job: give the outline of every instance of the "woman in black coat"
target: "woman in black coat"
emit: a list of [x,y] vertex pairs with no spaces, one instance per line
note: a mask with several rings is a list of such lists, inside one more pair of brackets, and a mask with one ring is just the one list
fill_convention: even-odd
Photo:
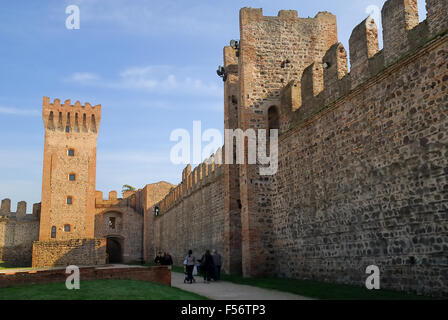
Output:
[[201,259],[201,265],[202,271],[204,275],[204,282],[205,282],[209,283],[214,273],[214,267],[213,258],[209,250],[205,250],[207,251],[205,253]]

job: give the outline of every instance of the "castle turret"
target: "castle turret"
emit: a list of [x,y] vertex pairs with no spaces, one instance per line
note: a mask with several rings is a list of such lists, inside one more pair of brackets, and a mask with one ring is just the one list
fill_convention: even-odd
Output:
[[[277,17],[268,17],[263,15],[262,9],[242,8],[240,12],[240,40],[238,64],[239,90],[237,109],[238,128],[244,131],[251,129],[279,129],[280,132],[289,125],[292,110],[309,103],[323,88],[323,74],[322,65],[316,62],[322,60],[328,49],[337,43],[337,33],[336,16],[327,12],[321,12],[314,18],[300,18],[296,10],[280,10]],[[270,223],[272,214],[270,200],[271,194],[272,177],[267,176],[261,177],[259,173],[259,166],[245,163],[239,166],[239,171],[233,173],[239,180],[240,193],[236,203],[241,213],[241,227],[242,273],[246,276],[256,276],[266,274],[267,270],[273,269],[273,263],[271,246],[273,242]],[[290,99],[291,110],[281,110],[281,90],[288,86],[292,93],[304,92],[299,99]],[[304,77],[302,83],[307,88],[300,89],[298,83]],[[335,65],[340,71],[338,75],[343,76],[342,68]],[[316,61],[312,68],[305,68]],[[227,107],[226,111],[236,112]],[[227,114],[224,119],[232,119]]]

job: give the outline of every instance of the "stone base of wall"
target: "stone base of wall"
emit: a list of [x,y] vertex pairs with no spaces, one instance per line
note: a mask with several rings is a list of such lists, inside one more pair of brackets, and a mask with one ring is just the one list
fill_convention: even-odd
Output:
[[12,246],[6,247],[0,247],[0,261],[6,262],[8,266],[19,267],[27,267],[31,266],[32,260],[32,245],[21,244],[21,245]]
[[[171,271],[166,267],[132,267],[116,268],[106,267],[102,268],[88,267],[80,268],[80,280],[83,281],[87,280],[110,279],[134,280],[157,283],[171,286]],[[34,271],[9,273],[0,273],[0,288],[11,286],[56,282],[65,282],[68,275],[65,272],[65,268],[58,268],[58,269]]]
[[79,266],[98,265],[106,264],[106,239],[101,239],[78,239],[58,241],[37,241],[33,243],[32,264],[33,268],[45,267],[62,266],[75,265]]
[[[447,262],[442,262],[438,265],[423,264],[405,265],[405,260],[400,263],[399,258],[382,259],[382,261],[376,260],[374,256],[370,261],[366,259],[364,261],[354,258],[350,259],[315,259],[311,262],[307,261],[300,263],[298,268],[293,272],[278,271],[270,273],[269,276],[277,276],[302,280],[312,280],[322,282],[357,286],[365,288],[365,283],[369,274],[366,274],[366,268],[370,265],[375,265],[379,267],[380,273],[380,289],[438,298],[448,298],[448,268],[441,264]],[[282,269],[286,270],[287,266]]]

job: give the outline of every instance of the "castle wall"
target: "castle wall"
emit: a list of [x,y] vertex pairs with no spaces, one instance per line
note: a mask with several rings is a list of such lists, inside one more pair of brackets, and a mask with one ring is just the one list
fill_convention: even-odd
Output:
[[172,256],[175,264],[182,265],[188,250],[193,250],[195,256],[199,259],[206,249],[215,249],[222,254],[224,250],[224,179],[224,166],[204,163],[191,172],[189,166],[184,171],[183,182],[170,192],[164,200],[156,205],[160,207],[160,216],[154,217],[154,206],[148,211],[147,216],[150,221],[148,225],[153,226],[153,240],[150,244],[149,251],[149,262],[153,260],[158,251],[168,251]]
[[32,267],[36,268],[52,266],[64,266],[73,265],[80,266],[101,265],[106,263],[106,239],[72,239],[70,240],[62,240],[36,241],[33,246],[32,259]]
[[4,199],[0,208],[0,260],[11,266],[24,267],[31,266],[31,262],[33,242],[39,239],[39,226],[40,204],[35,204],[33,207],[33,214],[26,214],[26,202],[19,202],[17,208],[17,212],[11,212],[11,203],[9,199]]
[[[369,48],[375,48],[376,33],[366,26],[368,19],[355,29],[351,39],[350,52],[357,48],[356,55],[351,54],[352,70],[347,76],[346,64],[339,60],[344,54],[340,44],[329,50],[327,57],[334,69],[320,70],[312,66],[306,69],[302,78],[302,102],[293,116],[293,125],[281,134],[279,148],[279,169],[273,180],[275,191],[272,201],[272,212],[276,266],[271,273],[288,277],[364,285],[367,265],[377,265],[381,272],[381,288],[393,289],[432,295],[448,295],[448,236],[448,183],[448,116],[448,35],[432,39],[430,19],[411,30],[406,30],[406,24],[387,12],[388,8],[395,8],[399,1],[389,0],[383,9],[384,27],[395,28],[396,36],[392,33],[384,41],[385,50],[381,52],[370,52]],[[322,78],[326,80],[318,96],[303,90]],[[285,90],[287,105],[281,109],[291,108],[291,91]],[[400,8],[407,13],[414,9],[413,1],[402,2],[410,6]],[[417,31],[423,36],[417,44],[412,38]],[[394,12],[395,16],[407,16],[402,12]],[[420,47],[425,39],[430,41],[424,47]]]
[[[267,110],[271,105],[279,108],[279,168],[275,176],[261,177],[256,165],[239,165],[237,172],[223,164],[223,180],[198,184],[205,166],[199,165],[192,174],[189,166],[183,171],[183,182],[159,203],[161,215],[154,218],[154,250],[169,250],[180,264],[187,249],[200,250],[216,247],[227,252],[229,229],[233,200],[240,200],[242,207],[240,211],[242,270],[244,275],[269,275],[334,282],[364,286],[367,266],[378,265],[381,273],[381,288],[399,290],[437,296],[447,296],[448,204],[447,188],[448,166],[448,142],[446,133],[448,126],[448,40],[446,19],[440,16],[439,8],[444,8],[446,1],[428,0],[428,19],[419,24],[416,1],[387,0],[382,11],[383,18],[384,48],[379,51],[377,26],[372,18],[367,18],[354,29],[350,39],[349,54],[336,38],[334,16],[325,12],[305,21],[298,19],[294,11],[281,11],[278,17],[264,17],[259,9],[242,8],[240,15],[241,39],[237,72],[233,69],[234,62],[226,64],[229,77],[225,86],[225,128],[232,128],[235,121],[242,130],[270,127]],[[308,47],[297,41],[313,34],[324,37]],[[233,52],[227,47],[224,52],[225,62]],[[205,230],[213,230],[213,221],[220,226],[210,235]],[[232,93],[239,95],[238,103],[232,103]],[[240,199],[235,195],[234,188],[239,188]]]
[[152,262],[155,256],[155,252],[154,231],[155,231],[154,224],[154,210],[153,206],[163,200],[165,197],[175,186],[169,183],[165,182],[158,182],[160,183],[150,184],[145,186],[141,191],[142,197],[142,201],[144,208],[144,215],[143,222],[144,226],[143,253],[143,257],[144,261],[148,262]]
[[432,291],[448,290],[447,264],[448,198],[448,137],[446,133],[448,126],[447,108],[448,96],[446,89],[448,46],[447,37],[439,45],[406,65],[397,66],[397,70],[383,79],[377,79],[360,91],[345,98],[332,110],[313,120],[281,140],[279,148],[279,170],[276,176],[276,195],[273,199],[273,213],[276,255],[278,263],[275,272],[284,276],[359,284],[365,280],[365,268],[373,263],[382,269],[381,284],[384,288],[415,290],[421,293]]

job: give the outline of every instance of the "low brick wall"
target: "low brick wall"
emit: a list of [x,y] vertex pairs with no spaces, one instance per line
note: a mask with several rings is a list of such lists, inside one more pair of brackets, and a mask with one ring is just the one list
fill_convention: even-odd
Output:
[[[117,268],[104,268],[87,267],[83,268],[80,268],[80,278],[81,282],[87,280],[111,279],[134,280],[156,283],[171,286],[171,271],[166,267],[139,267]],[[0,273],[0,288],[4,288],[10,286],[35,284],[57,282],[65,282],[68,275],[63,267],[59,269],[6,273]]]
[[33,250],[32,267],[34,268],[60,266],[77,265],[77,266],[98,265],[106,264],[106,239],[99,238],[97,239],[78,239],[58,241],[36,241],[33,245]]

